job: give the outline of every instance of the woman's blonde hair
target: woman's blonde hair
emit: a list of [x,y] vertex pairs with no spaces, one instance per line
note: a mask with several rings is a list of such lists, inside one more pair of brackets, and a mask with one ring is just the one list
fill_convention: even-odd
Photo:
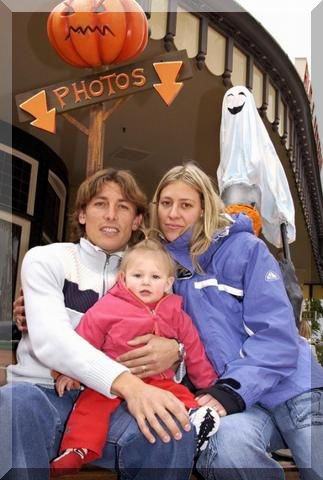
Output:
[[224,215],[224,205],[221,199],[217,194],[212,179],[196,165],[192,161],[181,166],[177,166],[168,171],[163,177],[158,185],[154,195],[151,207],[151,228],[161,231],[158,216],[158,207],[161,194],[164,188],[175,181],[181,181],[189,185],[197,191],[200,196],[203,215],[199,221],[194,225],[190,245],[190,252],[193,262],[197,267],[197,257],[206,251],[209,247],[212,241],[214,233],[230,224],[230,222]]
[[[119,170],[112,168],[107,168],[96,172],[82,182],[78,189],[74,205],[74,209],[71,216],[71,241],[78,241],[85,233],[85,225],[79,223],[79,216],[89,203],[102,189],[107,182],[112,182],[117,184],[120,188],[122,193],[127,201],[131,202],[135,207],[137,215],[141,214],[144,216],[147,211],[147,198],[138,185],[136,181],[130,172],[126,170]],[[131,243],[135,243],[138,239],[138,233],[134,231],[131,239]]]
[[147,238],[127,249],[122,259],[120,266],[119,271],[125,273],[128,265],[132,257],[141,253],[151,253],[155,256],[160,255],[162,259],[166,271],[170,277],[175,277],[176,268],[175,263],[167,251],[159,241],[152,239]]

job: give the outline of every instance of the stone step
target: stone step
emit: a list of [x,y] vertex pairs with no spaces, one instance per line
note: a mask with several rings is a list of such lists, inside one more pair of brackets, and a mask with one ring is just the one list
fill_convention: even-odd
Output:
[[[115,472],[109,471],[92,466],[86,466],[77,474],[73,475],[69,475],[62,477],[62,480],[118,480],[118,476]],[[292,462],[283,461],[284,462],[280,462],[284,468],[285,476],[285,480],[300,480],[297,468]],[[198,474],[193,473],[191,479],[192,480],[203,480]],[[152,480],[156,476],[152,475]]]

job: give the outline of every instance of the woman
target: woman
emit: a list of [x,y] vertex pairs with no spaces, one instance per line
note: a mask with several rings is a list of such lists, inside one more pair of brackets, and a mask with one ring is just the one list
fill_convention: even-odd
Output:
[[264,243],[253,234],[250,219],[244,215],[230,217],[224,213],[222,202],[215,192],[210,178],[194,164],[172,168],[164,176],[157,187],[152,206],[152,227],[162,232],[167,249],[180,266],[174,290],[185,298],[184,307],[195,323],[210,359],[219,374],[219,379],[214,386],[199,393],[199,404],[215,406],[222,417],[221,428],[198,459],[197,468],[208,478],[214,476],[217,480],[232,478],[232,469],[236,469],[234,478],[259,478],[259,472],[267,479],[284,479],[282,468],[267,452],[289,447],[300,470],[302,479],[320,479],[323,472],[323,459],[320,452],[323,441],[323,369],[312,357],[308,343],[297,334],[292,309],[286,294],[279,267]]

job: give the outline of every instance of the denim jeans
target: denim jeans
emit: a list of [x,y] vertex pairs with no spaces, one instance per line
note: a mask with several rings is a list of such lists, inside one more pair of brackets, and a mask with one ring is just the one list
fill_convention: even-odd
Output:
[[[43,387],[25,383],[4,386],[0,388],[0,478],[7,480],[47,480],[49,476],[49,462],[56,456],[66,420],[78,395],[78,391],[65,392],[64,396],[60,398],[53,389]],[[133,417],[127,411],[124,404],[112,415],[110,427],[109,438],[102,458],[96,463],[102,467],[120,471],[121,477],[130,480],[150,480],[155,475],[166,480],[185,480],[189,478],[192,468],[195,444],[194,437],[194,429],[189,432],[183,432],[183,438],[179,441],[173,440],[166,444],[157,439],[156,443],[152,445],[143,437]]]
[[200,456],[197,462],[197,469],[208,480],[260,480],[281,480],[285,479],[282,467],[272,457],[269,453],[281,448],[290,448],[302,480],[323,480],[323,390],[316,389],[302,394],[291,399],[270,410],[255,406],[244,412],[222,418],[219,430],[210,440],[207,448]]

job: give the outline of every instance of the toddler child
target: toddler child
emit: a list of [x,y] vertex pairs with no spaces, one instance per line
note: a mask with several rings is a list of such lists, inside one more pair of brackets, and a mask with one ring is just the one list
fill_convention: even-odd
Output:
[[[130,349],[128,342],[135,337],[149,333],[175,339],[185,346],[185,366],[191,381],[196,388],[205,388],[214,384],[217,375],[206,356],[204,348],[190,317],[182,309],[182,297],[169,293],[175,277],[175,264],[162,245],[152,240],[144,240],[125,252],[120,268],[118,283],[83,316],[77,328],[77,332],[94,346],[114,359]],[[51,462],[51,475],[56,476],[77,472],[83,464],[101,457],[109,427],[109,419],[122,400],[108,398],[86,387],[79,396],[70,415],[60,447],[60,455]],[[170,369],[144,380],[148,383],[171,392],[186,405],[197,434],[197,453],[205,448],[209,437],[217,431],[219,424],[219,416],[213,408],[199,406],[192,393],[185,386],[174,382],[174,371]],[[58,394],[62,396],[65,389],[78,388],[80,383],[59,373],[55,381]]]

